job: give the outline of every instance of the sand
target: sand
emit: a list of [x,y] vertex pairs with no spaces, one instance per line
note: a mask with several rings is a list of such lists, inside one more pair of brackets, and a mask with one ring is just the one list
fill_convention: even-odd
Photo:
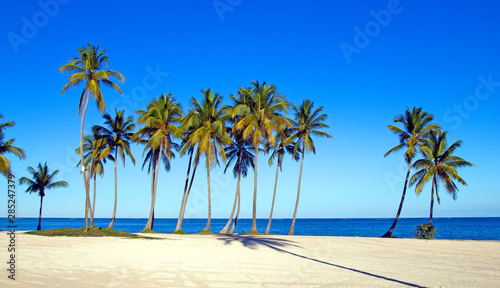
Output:
[[89,238],[45,237],[16,233],[16,280],[7,279],[9,254],[7,250],[9,240],[7,232],[0,232],[1,258],[0,287],[405,287],[438,287],[500,287],[500,241],[466,241],[368,238],[285,236],[218,236],[154,234],[160,239]]

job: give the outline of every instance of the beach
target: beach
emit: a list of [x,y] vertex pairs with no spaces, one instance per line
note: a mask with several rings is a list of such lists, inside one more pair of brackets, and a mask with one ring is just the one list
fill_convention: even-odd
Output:
[[[497,287],[500,282],[500,241],[470,241],[364,238],[360,237],[284,236],[244,236],[147,234],[157,239],[141,239],[98,237],[88,238],[66,237],[49,237],[28,235],[18,231],[16,235],[16,280],[7,279],[9,272],[2,268],[0,287],[399,287],[403,286],[418,287],[461,287]],[[3,230],[0,234],[0,242],[7,248],[10,236]],[[10,253],[5,249],[1,249],[0,257],[5,268]]]

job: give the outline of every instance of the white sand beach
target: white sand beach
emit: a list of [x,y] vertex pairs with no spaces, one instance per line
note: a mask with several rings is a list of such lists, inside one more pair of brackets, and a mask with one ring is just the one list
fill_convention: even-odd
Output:
[[9,242],[8,234],[3,230],[0,234],[0,243],[4,243],[0,253],[2,265],[0,287],[402,287],[406,286],[415,287],[498,287],[500,283],[500,241],[465,241],[367,238],[284,236],[215,236],[154,234],[155,239],[45,237],[16,233],[16,281],[8,279],[7,262],[10,253],[6,249]]

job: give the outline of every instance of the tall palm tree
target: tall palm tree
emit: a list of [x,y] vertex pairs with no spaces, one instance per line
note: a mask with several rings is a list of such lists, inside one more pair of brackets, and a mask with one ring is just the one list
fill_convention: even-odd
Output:
[[123,110],[115,110],[115,116],[113,119],[107,112],[103,117],[105,120],[104,124],[106,127],[98,125],[94,125],[92,129],[94,134],[100,134],[105,139],[106,146],[102,151],[102,158],[106,157],[111,154],[113,154],[114,162],[114,201],[113,216],[107,229],[113,229],[116,216],[117,202],[117,166],[118,154],[123,162],[124,167],[125,165],[125,155],[128,155],[134,165],[135,165],[135,160],[130,150],[130,143],[132,140],[133,132],[135,127],[133,119],[131,116],[125,118]]
[[[103,178],[104,172],[104,163],[108,160],[114,161],[114,157],[110,154],[103,158],[103,150],[106,146],[106,138],[99,134],[93,133],[94,134],[89,134],[84,137],[84,143],[83,147],[84,153],[85,167],[88,167],[90,174],[90,178],[93,178],[94,188],[92,203],[89,208],[90,212],[90,226],[95,228],[94,221],[95,210],[96,194],[96,179],[98,174]],[[75,151],[78,155],[79,151],[79,147]],[[81,162],[77,163],[77,167],[81,166]]]
[[237,183],[234,204],[228,221],[223,229],[219,233],[221,234],[228,233],[235,211],[237,205],[238,206],[237,213],[230,234],[233,232],[239,218],[240,204],[240,184],[241,176],[246,177],[248,173],[248,167],[255,169],[253,159],[254,161],[254,156],[251,151],[253,147],[251,139],[244,140],[241,133],[233,129],[233,134],[232,132],[233,139],[232,143],[226,148],[226,157],[227,161],[224,172],[225,173],[230,166],[233,165],[233,176],[237,179]]
[[424,158],[416,161],[413,165],[414,168],[419,169],[410,179],[410,186],[416,184],[415,192],[419,196],[426,183],[432,179],[430,212],[429,225],[432,225],[433,213],[434,195],[435,193],[439,205],[440,199],[438,191],[438,181],[443,183],[447,192],[456,200],[457,196],[458,188],[453,180],[455,180],[467,187],[467,183],[458,174],[456,168],[474,166],[474,164],[452,154],[461,146],[462,141],[457,141],[448,147],[447,142],[447,132],[441,131],[432,131],[419,151],[423,154]]
[[[8,177],[11,173],[11,168],[10,161],[2,154],[10,153],[16,155],[19,159],[23,159],[26,157],[23,149],[13,146],[15,139],[11,139],[6,141],[3,140],[5,139],[4,130],[8,128],[14,127],[15,123],[13,120],[8,122],[2,123],[0,125],[0,173],[6,177]],[[3,120],[5,118],[0,114],[0,120]]]
[[151,205],[149,218],[143,231],[152,230],[154,225],[154,211],[157,188],[157,184],[159,173],[159,169],[162,159],[166,170],[170,171],[170,163],[171,159],[174,155],[172,148],[178,149],[177,144],[173,142],[172,138],[180,138],[182,134],[181,129],[177,126],[182,116],[182,110],[180,104],[177,103],[174,97],[170,93],[165,95],[161,94],[158,98],[149,102],[146,110],[138,110],[134,112],[139,115],[137,122],[138,124],[143,125],[134,135],[135,141],[142,141],[145,145],[144,151],[148,151],[144,164],[149,160],[149,166],[148,171],[152,171]]
[[211,212],[210,179],[210,171],[212,167],[219,164],[219,156],[225,163],[226,159],[224,145],[231,144],[231,139],[226,131],[226,121],[230,118],[224,111],[228,108],[222,105],[222,101],[223,97],[217,93],[212,93],[211,88],[202,90],[203,96],[201,103],[193,97],[191,104],[192,110],[186,117],[185,123],[187,127],[199,127],[189,135],[189,141],[193,146],[198,144],[198,150],[200,154],[205,156],[206,160],[208,191],[208,213],[207,224],[203,231],[210,232]]
[[290,136],[293,139],[297,139],[294,149],[294,154],[297,154],[299,150],[299,143],[302,142],[302,151],[300,171],[299,177],[296,203],[291,226],[288,235],[294,235],[294,229],[300,194],[301,181],[303,168],[304,158],[305,153],[311,151],[315,154],[316,150],[311,136],[317,136],[331,138],[329,134],[319,130],[325,128],[330,128],[325,122],[327,115],[325,114],[319,114],[323,111],[323,106],[313,110],[314,102],[307,100],[303,100],[302,104],[298,108],[293,103],[292,108],[294,112],[294,118],[293,122],[296,132]]
[[300,159],[300,148],[297,148],[296,154],[294,151],[295,144],[296,144],[290,136],[291,136],[293,129],[291,128],[285,128],[282,133],[278,133],[277,137],[279,141],[274,146],[266,145],[266,153],[272,151],[271,155],[268,161],[269,166],[272,166],[275,158],[277,158],[277,165],[276,172],[274,189],[271,208],[270,213],[268,224],[264,234],[269,234],[273,213],[275,201],[278,179],[278,175],[282,168],[283,159],[285,154],[291,154],[293,159],[297,161]]
[[120,87],[110,79],[116,79],[119,83],[123,83],[125,78],[122,74],[116,71],[102,69],[108,66],[108,57],[104,55],[105,49],[99,50],[99,46],[94,46],[87,43],[87,47],[77,48],[78,56],[70,59],[68,63],[59,67],[60,73],[72,73],[69,77],[69,82],[62,88],[61,95],[69,88],[76,87],[83,83],[85,85],[82,93],[80,97],[79,108],[79,113],[81,117],[80,144],[81,167],[82,171],[86,195],[85,212],[85,231],[87,231],[88,223],[88,215],[90,203],[89,193],[90,175],[90,171],[85,171],[83,146],[84,130],[84,122],[86,110],[88,105],[89,99],[92,96],[96,102],[99,111],[104,114],[105,110],[105,105],[102,93],[100,88],[102,84],[121,93]]
[[41,197],[40,200],[39,220],[37,230],[41,230],[42,209],[43,205],[43,198],[45,195],[45,190],[62,187],[69,187],[68,183],[65,181],[54,181],[55,177],[58,173],[58,170],[53,171],[55,172],[50,173],[46,162],[43,166],[40,162],[37,168],[29,167],[28,172],[32,175],[32,179],[25,177],[20,178],[19,181],[20,185],[26,184],[29,185],[25,193],[37,193]]
[[404,159],[408,166],[408,168],[404,184],[403,191],[398,210],[395,218],[391,227],[382,237],[391,237],[394,229],[399,219],[406,193],[409,178],[412,167],[414,157],[418,150],[423,144],[426,137],[434,130],[441,129],[440,125],[432,124],[434,118],[433,115],[427,112],[423,111],[421,107],[417,108],[413,106],[413,109],[407,108],[404,114],[398,114],[394,120],[394,123],[402,123],[402,128],[392,125],[388,125],[389,130],[399,137],[399,144],[394,147],[384,154],[384,158],[395,152],[406,148],[404,155]]
[[236,125],[236,129],[242,131],[243,138],[247,139],[251,138],[253,143],[255,159],[254,180],[253,208],[251,233],[257,233],[256,218],[257,186],[257,175],[258,155],[259,147],[262,142],[274,144],[277,141],[273,133],[279,131],[279,126],[287,127],[291,126],[289,120],[281,114],[288,112],[288,103],[284,95],[277,93],[276,86],[269,84],[267,86],[265,81],[261,86],[258,81],[253,81],[251,88],[247,89],[240,87],[240,93],[232,99],[237,103],[234,107],[232,115],[233,119],[238,114],[241,118]]

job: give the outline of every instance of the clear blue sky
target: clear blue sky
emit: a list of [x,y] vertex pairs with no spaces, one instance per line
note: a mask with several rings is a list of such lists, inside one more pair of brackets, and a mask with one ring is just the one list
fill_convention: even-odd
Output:
[[[306,98],[314,100],[316,106],[323,106],[332,139],[316,139],[317,155],[306,154],[298,217],[394,217],[399,203],[405,171],[401,153],[383,157],[386,151],[398,143],[386,126],[408,107],[419,106],[435,115],[436,122],[449,131],[450,141],[463,140],[463,145],[456,154],[477,165],[458,171],[470,186],[461,188],[456,202],[442,190],[442,204],[434,207],[436,217],[475,216],[500,216],[499,153],[500,56],[499,5],[497,1],[455,1],[451,4],[432,1],[228,1],[150,1],[126,4],[120,1],[42,1],[8,1],[1,10],[2,102],[0,113],[18,124],[6,132],[7,138],[16,138],[16,144],[26,150],[27,160],[12,160],[15,177],[27,176],[26,168],[47,161],[50,168],[60,170],[60,178],[68,181],[71,188],[48,191],[44,201],[44,217],[83,217],[84,189],[81,175],[75,166],[79,158],[73,151],[79,145],[80,121],[78,101],[82,86],[59,95],[69,76],[58,73],[57,68],[76,54],[76,49],[90,42],[108,50],[109,68],[124,73],[127,81],[121,86],[124,96],[104,88],[106,111],[113,114],[114,108],[123,109],[130,114],[161,93],[172,93],[187,111],[190,96],[200,97],[200,90],[209,87],[223,95],[229,105],[229,94],[255,80],[271,82],[296,105]],[[150,177],[127,160],[126,167],[119,166],[118,217],[148,217],[150,204]],[[161,171],[155,217],[177,217],[188,159],[176,157],[170,173]],[[287,159],[279,179],[275,214],[276,218],[292,218],[300,164]],[[224,175],[221,168],[212,170],[213,218],[224,218],[229,216],[236,184],[231,175]],[[267,165],[267,156],[261,155],[258,170],[258,217],[268,218],[276,169]],[[113,164],[108,164],[104,178],[98,180],[96,217],[111,217],[113,202]],[[187,212],[188,217],[206,218],[206,174],[201,171],[196,177]],[[401,217],[427,217],[430,203],[430,186],[418,198],[410,189]],[[18,217],[37,217],[40,197],[24,193],[25,187],[18,187]],[[253,180],[251,176],[242,182],[242,218],[251,217]],[[90,104],[85,123],[86,131],[103,120],[94,105]],[[142,147],[134,146],[133,151],[138,163],[142,163]],[[1,204],[0,213],[6,216],[6,205]],[[0,198],[6,204],[6,192]]]

